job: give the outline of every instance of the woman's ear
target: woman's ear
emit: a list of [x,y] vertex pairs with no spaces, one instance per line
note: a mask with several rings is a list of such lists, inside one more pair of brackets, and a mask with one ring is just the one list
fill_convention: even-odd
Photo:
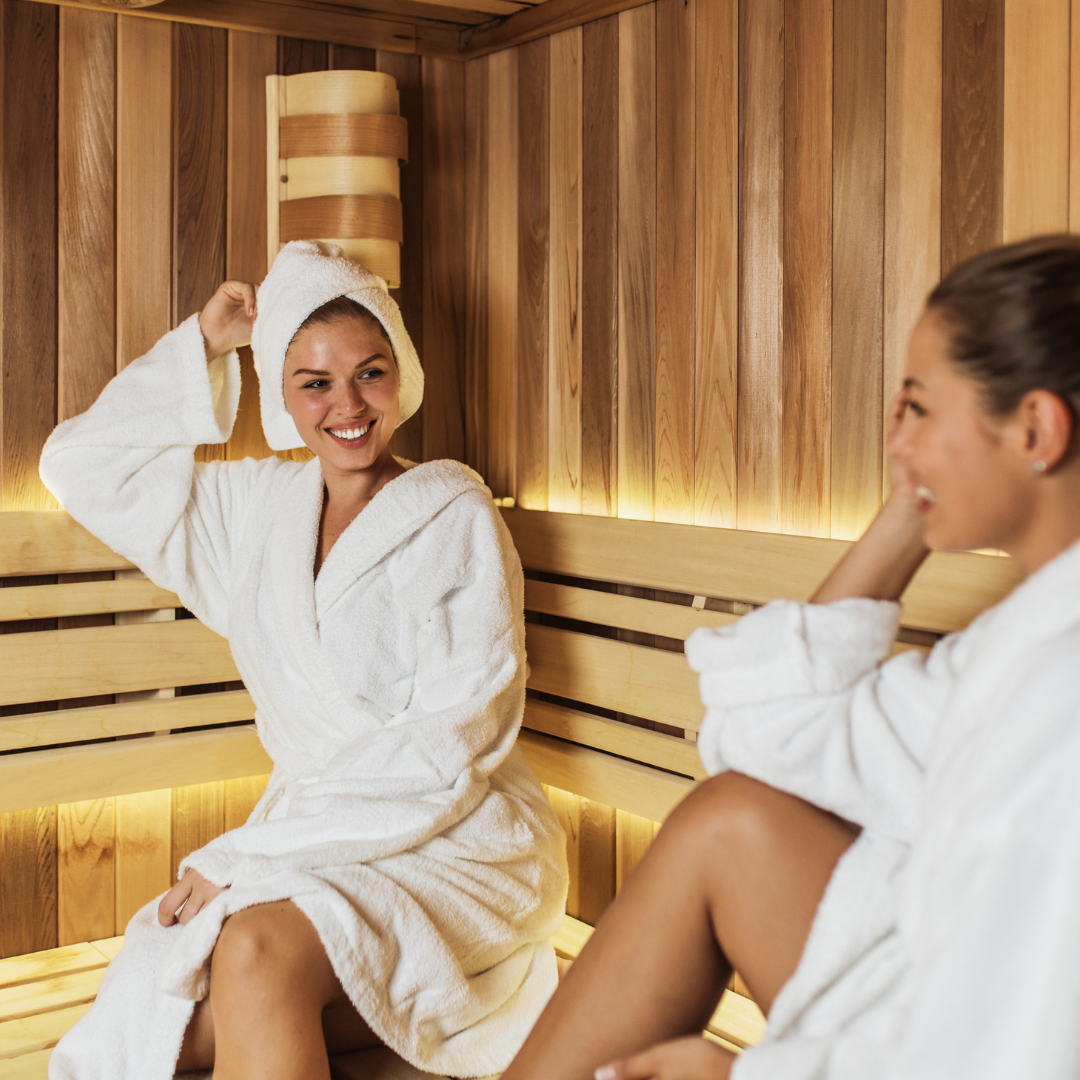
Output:
[[1029,467],[1037,474],[1050,471],[1061,462],[1068,452],[1072,442],[1074,427],[1072,411],[1061,397],[1047,390],[1037,389],[1025,394],[1016,412],[1023,438],[1022,452]]

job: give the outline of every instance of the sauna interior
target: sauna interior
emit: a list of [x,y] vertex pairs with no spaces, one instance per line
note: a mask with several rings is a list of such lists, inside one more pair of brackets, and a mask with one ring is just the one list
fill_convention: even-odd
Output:
[[[928,289],[956,262],[1001,242],[1080,225],[1080,0],[340,0],[162,0],[156,4],[0,0],[3,96],[0,129],[0,546],[7,513],[57,510],[36,472],[42,444],[57,423],[86,409],[111,377],[204,303],[225,277],[259,282],[267,271],[266,76],[364,69],[393,75],[408,128],[408,156],[399,173],[403,224],[398,301],[426,371],[424,407],[396,435],[398,453],[415,461],[454,457],[477,469],[497,499],[520,510],[686,526],[837,540],[855,539],[882,503],[884,411],[899,381],[905,343]],[[137,908],[169,886],[184,855],[245,820],[267,776],[230,778],[28,808],[0,802],[0,958],[116,937]],[[552,786],[549,793],[566,829],[572,879],[567,914],[594,925],[654,837],[655,821]],[[121,700],[98,695],[0,706],[0,766],[11,770],[41,748],[20,718]],[[267,456],[249,350],[239,417],[228,444],[198,450],[202,460]],[[93,614],[0,623],[5,636],[114,625],[125,615]],[[656,651],[681,652],[680,639],[619,628],[608,636]],[[101,572],[0,578],[11,589],[115,577]],[[607,718],[677,737],[694,733],[629,710],[608,710]],[[621,584],[613,593],[688,607],[694,597]],[[235,682],[207,682],[157,692],[178,697],[239,689]],[[137,613],[144,620],[184,618],[185,612]]]

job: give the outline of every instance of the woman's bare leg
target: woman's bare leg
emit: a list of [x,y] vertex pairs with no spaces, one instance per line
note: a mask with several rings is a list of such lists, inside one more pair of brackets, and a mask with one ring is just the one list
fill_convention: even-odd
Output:
[[182,1070],[213,1068],[215,1080],[329,1080],[328,1054],[377,1045],[378,1040],[347,999],[313,926],[294,904],[288,901],[249,908],[226,920],[212,958],[209,996],[197,1005],[186,1034],[177,1067]]
[[817,908],[835,866],[857,835],[850,826],[806,803],[739,774],[726,773],[703,783],[675,810],[559,988],[503,1080],[590,1080],[596,1067],[661,1042],[701,1032],[711,1015],[735,966],[761,1008],[767,1012],[780,988],[795,971]]

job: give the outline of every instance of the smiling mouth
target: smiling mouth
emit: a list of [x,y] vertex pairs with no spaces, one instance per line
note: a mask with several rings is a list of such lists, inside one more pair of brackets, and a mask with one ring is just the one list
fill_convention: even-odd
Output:
[[327,433],[336,439],[345,443],[355,443],[363,439],[371,430],[375,421],[371,420],[365,424],[348,427],[344,427],[337,429],[324,429]]

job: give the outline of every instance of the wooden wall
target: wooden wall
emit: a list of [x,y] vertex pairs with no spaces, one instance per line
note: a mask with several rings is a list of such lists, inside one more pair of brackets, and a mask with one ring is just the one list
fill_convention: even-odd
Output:
[[[202,306],[225,275],[259,281],[265,273],[265,76],[331,68],[378,69],[396,76],[410,133],[410,162],[402,168],[405,235],[400,306],[426,364],[429,392],[424,408],[398,435],[399,451],[415,458],[463,456],[464,244],[464,64],[450,61],[11,0],[0,0],[0,50],[3,90],[0,160],[0,511],[54,506],[36,474],[41,446],[57,422],[85,410],[114,372],[147,350],[159,336]],[[0,957],[119,933],[140,904],[167,888],[183,855],[244,820],[265,782],[264,777],[0,815]],[[247,354],[240,418],[227,446],[201,448],[203,458],[268,454],[259,423],[255,377]],[[0,631],[50,628],[53,624],[0,627]]]

